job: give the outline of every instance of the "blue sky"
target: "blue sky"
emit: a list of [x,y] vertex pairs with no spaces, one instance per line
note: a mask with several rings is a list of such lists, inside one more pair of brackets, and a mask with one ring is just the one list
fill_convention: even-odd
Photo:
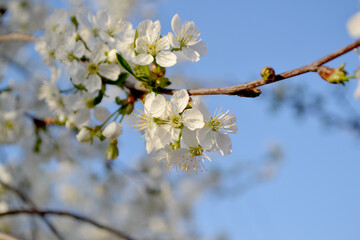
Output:
[[[264,154],[269,143],[276,142],[281,146],[285,154],[284,163],[274,179],[255,186],[243,194],[234,196],[206,196],[199,202],[196,214],[199,232],[207,236],[224,231],[228,234],[229,239],[243,240],[314,240],[323,239],[332,240],[339,239],[356,240],[360,239],[360,147],[360,139],[350,132],[327,128],[314,118],[296,119],[291,110],[286,109],[277,114],[271,113],[266,95],[280,83],[261,87],[264,95],[256,99],[246,99],[237,97],[219,96],[203,97],[212,111],[219,106],[230,108],[232,113],[237,115],[239,130],[237,134],[232,136],[234,152],[229,157],[216,159],[207,168],[231,166],[235,163],[250,159],[255,161]],[[352,39],[348,36],[345,26],[347,20],[360,9],[358,0],[341,1],[329,0],[284,0],[230,1],[200,0],[196,1],[184,0],[180,1],[166,0],[158,2],[158,12],[164,33],[171,30],[170,23],[174,14],[178,13],[182,21],[193,20],[199,28],[208,47],[208,55],[198,62],[169,70],[170,74],[180,73],[190,78],[201,79],[202,84],[209,87],[231,85],[257,79],[263,66],[272,66],[277,73],[283,72],[309,63],[350,43]],[[312,89],[322,92],[331,92],[336,88],[343,87],[327,84],[315,74],[306,74],[285,81],[292,83],[304,83]],[[351,74],[357,67],[359,60],[355,53],[348,54],[332,62],[327,65],[335,68],[343,62],[348,63],[346,68]],[[359,110],[360,101],[352,98],[356,85],[355,80],[346,85],[346,94],[355,108]],[[126,142],[121,142],[124,150],[139,142],[138,136],[130,131],[130,135]]]
[[[359,186],[360,158],[359,138],[350,132],[323,127],[320,122],[310,117],[299,121],[288,108],[275,115],[270,113],[266,98],[251,99],[223,96],[205,97],[212,111],[218,106],[229,107],[238,118],[239,132],[232,137],[234,152],[230,157],[216,159],[208,168],[214,168],[247,159],[255,159],[263,153],[267,144],[273,141],[279,143],[284,150],[285,158],[281,169],[275,178],[264,184],[260,184],[244,194],[232,197],[204,197],[196,213],[201,232],[207,235],[223,231],[227,232],[230,239],[260,240],[265,239],[300,239],[360,239],[360,190]],[[181,68],[181,73],[187,76],[202,79],[203,85],[216,86],[230,85],[257,79],[262,67],[270,65],[279,73],[307,64],[350,43],[352,39],[348,36],[345,26],[348,19],[359,10],[359,1],[310,0],[294,1],[279,0],[237,1],[164,1],[159,4],[159,16],[164,32],[170,29],[171,18],[177,12],[182,20],[194,20],[208,46],[208,55],[199,62]],[[293,83],[304,83],[315,91],[330,92],[339,86],[334,86],[326,83],[315,74],[306,74],[286,81]],[[355,70],[359,62],[355,53],[349,53],[327,65],[333,67],[339,66],[343,62],[348,63],[346,68],[350,73]],[[350,101],[359,110],[360,101],[351,99],[357,84],[355,80],[346,85],[346,92]],[[276,83],[261,88],[264,94],[275,87]]]

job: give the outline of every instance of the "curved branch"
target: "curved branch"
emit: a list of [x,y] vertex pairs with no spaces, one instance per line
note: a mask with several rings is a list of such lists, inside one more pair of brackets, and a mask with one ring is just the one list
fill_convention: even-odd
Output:
[[[36,210],[37,208],[34,202],[29,198],[21,191],[15,187],[8,184],[0,180],[0,185],[2,185],[7,189],[17,195],[24,203],[28,205],[31,209]],[[60,240],[62,240],[64,239],[56,228],[51,222],[50,220],[45,217],[47,216],[39,215],[43,220],[56,237]]]
[[38,215],[43,216],[50,215],[63,216],[67,217],[84,222],[88,223],[94,226],[107,231],[123,239],[128,240],[135,240],[135,239],[124,233],[120,231],[97,222],[96,221],[84,216],[77,214],[65,211],[48,210],[26,209],[15,209],[0,213],[0,217],[23,214]]
[[[232,86],[228,87],[213,88],[195,89],[187,89],[189,95],[240,95],[244,93],[244,91],[250,90],[255,88],[261,86],[289,78],[309,72],[316,72],[319,67],[328,62],[360,46],[360,40],[357,40],[346,46],[332,53],[309,64],[286,72],[276,75],[275,79],[271,81],[265,81],[264,79],[260,79],[253,81]],[[148,90],[133,83],[126,82],[125,85],[128,88],[132,88],[139,91],[144,92],[148,92]],[[160,89],[159,92],[166,94],[174,94],[178,89],[170,89]]]
[[4,35],[0,35],[0,42],[11,41],[17,41],[34,42],[36,39],[36,37],[29,35],[18,33],[12,33],[10,34]]
[[[274,80],[269,81],[269,80],[260,79],[236,85],[228,87],[213,88],[193,89],[187,89],[189,95],[236,95],[248,97],[249,95],[248,90],[260,91],[256,87],[262,86],[309,72],[316,72],[319,67],[328,62],[356,48],[360,46],[360,39],[359,39],[340,49],[309,64],[286,72],[276,75]],[[29,35],[13,33],[11,34],[0,36],[0,41],[35,41],[36,37]],[[128,82],[123,83],[128,89],[132,89],[140,92],[147,93],[148,89],[141,87],[140,85]],[[179,89],[171,89],[167,88],[165,89],[159,89],[160,92],[164,94],[173,94]],[[250,92],[250,97],[253,97],[251,93]]]

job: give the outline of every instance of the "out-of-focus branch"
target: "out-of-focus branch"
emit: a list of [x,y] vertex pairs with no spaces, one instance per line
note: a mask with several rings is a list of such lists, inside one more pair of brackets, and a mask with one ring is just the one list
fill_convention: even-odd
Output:
[[16,238],[7,234],[0,232],[0,240],[20,240]]
[[29,35],[17,33],[10,33],[12,34],[2,35],[0,37],[0,42],[11,41],[17,41],[34,42],[36,39],[36,37]]
[[[37,207],[33,201],[29,198],[21,191],[15,187],[8,184],[0,180],[0,184],[10,191],[17,195],[20,199],[32,209],[36,211]],[[56,228],[46,216],[38,214],[40,215],[37,216],[40,216],[49,228],[53,233],[59,240],[63,240],[64,239]]]
[[23,214],[38,215],[42,216],[51,215],[62,216],[69,217],[76,220],[88,223],[99,228],[107,231],[123,239],[128,240],[135,240],[134,238],[120,231],[113,228],[107,226],[87,217],[74,213],[66,211],[47,210],[29,209],[13,209],[2,213],[0,213],[0,217]]

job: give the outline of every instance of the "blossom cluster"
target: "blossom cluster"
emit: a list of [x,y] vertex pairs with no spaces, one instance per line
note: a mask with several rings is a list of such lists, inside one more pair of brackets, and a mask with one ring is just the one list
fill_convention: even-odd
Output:
[[[117,139],[122,133],[121,121],[133,111],[135,101],[141,97],[134,97],[131,92],[126,89],[125,82],[135,79],[151,92],[146,99],[154,95],[158,88],[166,87],[172,83],[165,76],[165,68],[173,66],[182,59],[194,62],[200,61],[200,56],[206,55],[206,45],[203,43],[198,29],[192,21],[186,21],[183,25],[177,13],[172,19],[171,24],[173,31],[165,35],[161,35],[161,26],[159,21],[144,20],[134,29],[131,23],[104,10],[100,10],[94,15],[90,13],[83,13],[71,14],[64,10],[57,10],[46,20],[46,30],[44,36],[37,41],[35,48],[43,57],[45,62],[52,70],[51,82],[44,82],[39,92],[39,98],[47,103],[58,123],[63,124],[70,129],[74,128],[79,131],[76,137],[80,142],[92,142],[94,137],[98,137],[101,141],[107,139],[111,142],[106,154],[109,159],[113,159],[118,156]],[[186,94],[187,98],[177,100],[178,94],[173,97],[174,101],[182,101],[182,106],[175,109],[176,103],[171,109],[173,115],[182,113],[181,123],[192,131],[203,128],[205,124],[203,114],[195,108],[184,111],[190,96]],[[99,105],[106,94],[108,84],[118,86],[127,96],[126,100],[118,97],[113,101],[120,107],[111,115],[109,110]],[[58,83],[62,67],[71,81],[72,88],[68,91],[59,90]],[[180,124],[174,127],[162,128],[171,139],[178,140],[180,132]],[[91,110],[96,119],[103,124],[91,126]],[[152,110],[159,111],[163,106],[153,105]],[[156,149],[159,147],[147,145],[147,149],[152,148]],[[200,117],[198,126],[196,121],[196,117]],[[115,121],[122,114],[120,121]],[[160,115],[155,115],[161,121]],[[206,150],[212,147],[206,145]],[[184,91],[178,92],[184,95]],[[220,148],[224,156],[224,151]],[[158,95],[157,99],[162,95]]]
[[190,98],[186,90],[176,91],[169,101],[161,94],[157,95],[153,93],[148,94],[144,101],[144,111],[140,111],[136,118],[136,128],[144,133],[146,144],[146,149],[148,153],[160,151],[163,154],[155,158],[156,159],[163,162],[170,170],[174,169],[187,172],[192,172],[202,168],[206,159],[212,161],[206,152],[212,152],[219,151],[224,156],[232,152],[232,145],[231,140],[228,134],[237,132],[236,116],[228,112],[221,112],[221,108],[212,116],[207,108],[201,101],[199,97]]

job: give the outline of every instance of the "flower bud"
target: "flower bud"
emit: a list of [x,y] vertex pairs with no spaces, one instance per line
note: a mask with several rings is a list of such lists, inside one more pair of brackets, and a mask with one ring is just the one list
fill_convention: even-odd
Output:
[[91,140],[92,138],[90,131],[88,128],[83,127],[76,136],[76,139],[80,142],[87,142]]
[[117,145],[117,140],[112,140],[106,152],[106,156],[108,160],[113,160],[117,158],[119,154],[119,153]]
[[150,70],[157,78],[161,78],[165,76],[166,70],[167,69],[158,65],[152,64],[151,63]]
[[261,70],[261,77],[262,77],[264,81],[268,82],[269,81],[274,81],[276,76],[275,73],[274,69],[270,67],[267,66],[265,67]]
[[346,81],[347,81],[352,77],[346,77],[347,73],[344,69],[345,64],[344,63],[338,68],[330,68],[326,66],[322,66],[318,67],[317,71],[320,76],[326,81],[333,84],[342,84]]
[[120,136],[122,132],[122,128],[120,123],[112,122],[104,129],[102,133],[103,135],[104,136],[111,141],[115,140]]

